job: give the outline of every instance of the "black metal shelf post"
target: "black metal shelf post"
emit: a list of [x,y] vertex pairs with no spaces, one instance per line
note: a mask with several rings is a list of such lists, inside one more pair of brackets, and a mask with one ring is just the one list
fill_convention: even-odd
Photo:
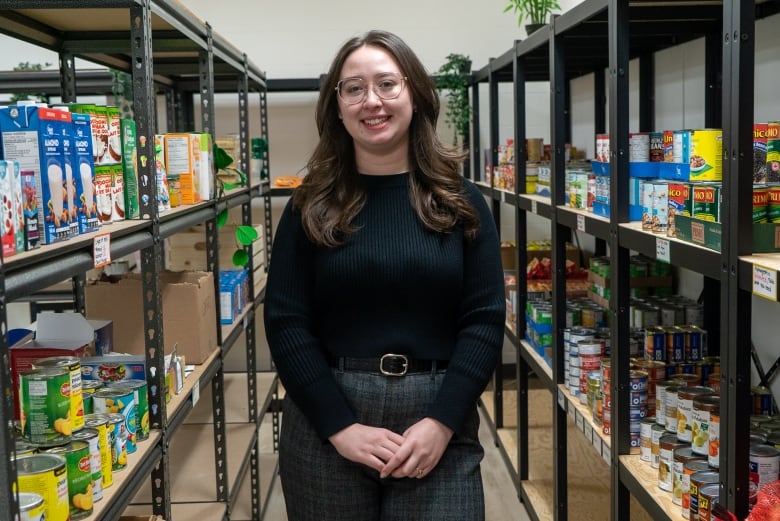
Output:
[[567,436],[567,415],[565,410],[558,405],[558,384],[565,383],[563,332],[565,327],[566,303],[566,275],[565,271],[566,243],[570,236],[570,230],[559,221],[560,206],[564,204],[565,170],[565,151],[567,118],[565,112],[568,88],[565,67],[566,58],[563,37],[556,32],[557,18],[553,18],[548,29],[551,33],[549,46],[550,88],[551,176],[551,251],[553,271],[552,310],[552,323],[553,339],[552,360],[553,382],[556,386],[552,391],[551,405],[553,409],[553,508],[554,518],[558,521],[567,520],[568,501]]

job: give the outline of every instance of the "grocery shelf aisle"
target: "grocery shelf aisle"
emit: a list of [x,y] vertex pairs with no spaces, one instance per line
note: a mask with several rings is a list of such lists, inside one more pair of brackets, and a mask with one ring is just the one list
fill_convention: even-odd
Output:
[[[486,521],[531,521],[518,498],[511,477],[504,463],[499,450],[493,442],[484,408],[480,408],[482,419],[480,429],[480,438],[485,448],[485,457],[482,463],[482,473],[486,498]],[[287,521],[281,485],[276,478],[265,512],[264,521]],[[260,444],[260,452],[264,454],[267,450],[268,436],[263,435],[261,425]],[[243,510],[242,503],[249,499],[248,491],[240,496],[238,507]],[[244,518],[234,518],[240,521]],[[263,476],[261,474],[261,486]]]

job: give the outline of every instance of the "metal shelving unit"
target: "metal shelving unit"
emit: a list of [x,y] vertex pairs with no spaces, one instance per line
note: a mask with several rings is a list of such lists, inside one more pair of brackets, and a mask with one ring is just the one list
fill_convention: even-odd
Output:
[[[69,2],[4,0],[0,2],[0,32],[59,53],[60,72],[0,73],[0,89],[23,93],[33,85],[36,92],[60,93],[64,102],[76,102],[76,94],[110,94],[110,74],[101,71],[75,71],[75,57],[132,74],[134,111],[138,131],[139,175],[142,199],[142,219],[104,226],[98,233],[110,233],[111,258],[117,258],[140,250],[145,292],[155,297],[144,300],[144,326],[155,334],[147,336],[147,378],[153,388],[163,389],[163,313],[158,275],[162,270],[162,239],[197,224],[206,223],[208,268],[215,273],[215,291],[219,291],[216,216],[225,209],[240,206],[243,224],[251,224],[251,199],[261,197],[267,210],[270,206],[270,188],[267,182],[234,190],[217,199],[158,214],[155,202],[154,161],[143,161],[154,156],[153,143],[156,130],[155,90],[166,93],[169,131],[194,129],[192,95],[200,94],[202,131],[214,133],[214,94],[220,91],[238,93],[240,160],[242,170],[249,171],[249,92],[260,95],[260,124],[267,140],[266,76],[240,52],[180,4],[171,0],[104,0]],[[170,443],[203,391],[210,386],[212,401],[216,503],[223,503],[219,519],[228,519],[244,474],[256,479],[260,471],[257,442],[258,406],[268,407],[270,393],[275,393],[275,375],[272,386],[262,387],[267,396],[259,396],[255,378],[247,379],[247,426],[255,431],[239,448],[238,459],[228,460],[232,430],[225,420],[223,359],[244,332],[248,363],[247,374],[255,374],[255,309],[265,296],[262,290],[240,321],[223,328],[217,315],[218,344],[213,355],[185,383],[185,389],[167,405],[159,392],[150,393],[152,438],[141,445],[140,456],[128,468],[88,519],[116,520],[146,481],[151,482],[152,511],[170,521],[172,512]],[[18,298],[44,289],[66,279],[73,277],[76,309],[83,311],[84,273],[94,266],[92,247],[96,233],[86,235],[0,260],[0,321],[3,335],[0,350],[7,352],[6,304]],[[9,456],[0,464],[0,518],[14,519],[18,508],[12,491],[17,469]],[[4,428],[0,437],[0,451],[10,456],[14,451],[13,433]],[[0,384],[10,396],[10,369],[5,366],[7,357],[0,357]],[[261,519],[259,487],[252,486],[252,519]],[[266,210],[264,235],[266,256],[270,256],[271,218]],[[0,410],[0,421],[7,426],[14,416],[8,402]],[[250,288],[253,271],[251,249],[249,253]],[[263,165],[268,172],[267,151]]]
[[[673,521],[680,515],[670,501],[659,499],[653,478],[630,452],[627,397],[629,357],[626,349],[612,349],[612,435],[604,438],[563,387],[563,335],[565,306],[564,247],[572,232],[594,236],[600,255],[609,251],[612,265],[610,319],[613,346],[625,345],[629,335],[629,290],[627,265],[630,252],[635,251],[702,274],[707,303],[705,326],[710,332],[710,347],[720,351],[722,401],[721,502],[742,520],[748,513],[748,442],[742,431],[750,413],[750,350],[743,348],[750,338],[752,274],[758,268],[780,275],[780,254],[751,254],[751,208],[752,176],[739,174],[752,172],[752,148],[755,19],[780,13],[780,2],[747,0],[662,3],[651,1],[585,0],[490,63],[473,75],[473,104],[478,107],[480,83],[487,83],[492,94],[498,81],[514,82],[515,144],[525,141],[525,82],[550,81],[552,160],[552,199],[525,194],[525,149],[516,145],[515,157],[516,187],[512,194],[483,186],[481,191],[495,203],[516,207],[517,246],[524,244],[527,212],[549,219],[553,244],[553,351],[551,368],[524,341],[526,323],[519,312],[514,333],[507,327],[507,336],[518,349],[518,452],[517,459],[518,491],[533,519],[540,518],[523,485],[528,473],[527,420],[527,372],[530,368],[553,394],[554,518],[567,519],[566,413],[608,464],[611,476],[611,519],[621,520],[630,518],[630,496],[634,496],[653,519]],[[642,231],[638,225],[628,222],[628,176],[619,174],[628,171],[629,95],[628,73],[630,60],[639,60],[639,131],[654,131],[653,80],[653,53],[699,38],[705,39],[705,126],[723,128],[723,251],[719,252]],[[610,199],[613,203],[609,219],[564,207],[565,160],[563,144],[569,142],[569,81],[589,73],[594,73],[595,133],[605,132],[608,115],[612,151]],[[496,160],[498,107],[492,95],[490,102],[490,147]],[[478,132],[473,132],[473,170],[479,172],[481,152]],[[518,271],[518,309],[523,310],[525,301],[523,270]]]

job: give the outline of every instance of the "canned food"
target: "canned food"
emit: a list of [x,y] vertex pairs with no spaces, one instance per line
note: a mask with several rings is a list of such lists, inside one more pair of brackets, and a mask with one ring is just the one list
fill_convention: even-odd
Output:
[[720,488],[719,484],[708,484],[699,489],[698,496],[698,521],[712,521],[716,519],[713,515],[713,509],[715,504],[719,502],[719,496]]
[[682,491],[681,512],[684,519],[692,519],[690,516],[690,486],[691,484],[690,479],[692,475],[698,472],[709,471],[710,469],[706,461],[700,459],[698,460],[690,460],[683,465],[682,486]]
[[41,446],[52,446],[68,443],[71,438],[72,430],[71,426],[70,373],[65,369],[54,367],[49,367],[20,372],[19,378],[19,397],[21,416],[21,427],[23,436],[28,440]]
[[49,449],[45,452],[52,454],[57,454],[65,457],[67,469],[67,486],[69,501],[70,517],[71,521],[89,516],[93,510],[93,488],[90,447],[86,441],[73,441],[66,445]]
[[720,181],[722,178],[722,129],[701,129],[691,131],[687,136],[689,140],[688,157],[684,158],[683,162],[688,162],[690,166],[690,182],[705,181]]
[[690,476],[690,520],[699,520],[699,504],[701,500],[700,492],[705,486],[719,483],[719,475],[717,471],[704,471],[695,473]]
[[757,386],[752,388],[751,393],[753,397],[753,401],[754,405],[753,410],[753,415],[758,415],[769,416],[773,414],[774,410],[773,396],[771,390],[764,386]]
[[697,460],[706,462],[705,457],[694,453],[689,445],[685,447],[678,448],[673,451],[672,475],[672,488],[673,494],[672,496],[673,504],[682,505],[683,487],[684,465],[689,462]]
[[92,496],[93,502],[103,499],[102,486],[102,463],[99,434],[97,429],[86,427],[73,435],[74,441],[82,441],[87,443],[89,447],[90,459],[90,469],[92,477]]
[[[775,223],[780,222],[780,185],[769,185],[767,192],[767,196],[768,200],[767,211],[768,222]],[[778,162],[778,172],[780,172],[780,162]]]
[[664,407],[665,423],[664,425],[667,431],[677,434],[677,430],[678,418],[677,413],[678,387],[674,386],[666,388],[664,395]]
[[43,498],[41,495],[36,493],[20,492],[18,495],[19,501],[19,512],[20,516],[17,521],[44,521],[45,517],[45,506]]
[[752,195],[752,219],[753,223],[767,223],[768,221],[769,188],[765,185],[754,185]]
[[76,357],[68,356],[60,356],[40,359],[33,361],[33,368],[54,367],[65,369],[69,372],[70,378],[70,415],[69,415],[72,432],[75,432],[83,428],[84,422],[83,418],[84,414],[82,390],[82,377],[80,359]]
[[708,183],[696,184],[692,186],[692,217],[702,220],[714,222],[720,222],[720,203],[721,189],[720,184]]
[[666,361],[666,338],[665,331],[659,326],[645,327],[645,357],[647,360],[662,361]]
[[662,162],[664,159],[664,136],[662,132],[651,132],[649,135],[649,162]]
[[666,339],[667,361],[674,363],[682,363],[686,361],[686,335],[684,329],[674,326],[670,326],[665,329]]
[[120,471],[127,467],[127,436],[126,421],[124,415],[117,413],[107,413],[108,421],[108,426],[110,434],[110,440],[112,443],[112,472]]
[[700,386],[700,381],[699,377],[695,374],[676,374],[669,379],[673,381],[679,386],[686,386],[691,387],[696,386]]
[[14,453],[16,457],[31,455],[37,453],[37,445],[26,442],[22,440],[15,440],[15,449]]
[[663,380],[656,382],[656,423],[665,426],[666,424],[666,413],[665,400],[667,391],[677,393],[677,386],[674,382],[667,380]]
[[656,424],[651,427],[651,468],[659,468],[660,460],[660,440],[666,433],[664,426]]
[[95,429],[98,434],[98,440],[100,452],[101,466],[102,488],[110,487],[113,483],[112,462],[113,440],[113,429],[109,435],[109,423],[108,416],[104,414],[93,414],[85,416],[85,427]]
[[712,425],[712,417],[719,417],[720,399],[713,395],[707,395],[694,398],[692,408],[692,424],[691,441],[693,450],[698,454],[705,455],[709,455],[711,451],[710,442],[710,433]]
[[640,428],[640,458],[642,461],[651,462],[653,454],[652,451],[652,429],[655,424],[655,417],[649,416],[651,417],[646,417],[641,421]]
[[148,391],[148,386],[145,380],[130,379],[119,382],[111,382],[108,387],[127,387],[134,390],[135,410],[136,427],[135,438],[138,442],[148,439],[150,432],[149,412]]
[[688,446],[687,444],[678,440],[674,434],[666,434],[659,439],[659,471],[658,476],[659,484],[659,488],[668,492],[673,492],[673,450]]
[[751,444],[749,449],[750,473],[758,476],[758,490],[766,484],[777,480],[780,473],[780,451],[768,445]]
[[692,442],[693,433],[693,399],[712,394],[711,388],[701,386],[687,387],[678,387],[677,419],[678,417],[677,428],[677,436],[681,441]]
[[128,453],[133,453],[136,449],[135,441],[136,423],[136,416],[135,393],[134,389],[127,387],[106,387],[95,392],[93,396],[94,405],[96,413],[106,413],[110,414],[115,413],[121,414],[124,418],[124,435],[126,438],[126,449]]
[[638,370],[630,370],[629,375],[629,390],[632,392],[646,392],[647,388],[648,376],[646,372]]
[[635,369],[646,372],[648,376],[648,382],[656,382],[665,379],[666,375],[666,364],[663,362],[651,360],[637,360],[633,365]]
[[[668,224],[667,235],[671,237],[676,237],[675,217],[678,215],[691,216],[691,209],[690,186],[688,183],[668,183]],[[676,316],[670,320],[669,325],[672,325],[683,322]]]
[[69,506],[66,461],[64,457],[54,454],[37,454],[16,458],[17,470],[17,481],[20,492],[39,494],[43,498],[46,521],[68,521],[70,513]]

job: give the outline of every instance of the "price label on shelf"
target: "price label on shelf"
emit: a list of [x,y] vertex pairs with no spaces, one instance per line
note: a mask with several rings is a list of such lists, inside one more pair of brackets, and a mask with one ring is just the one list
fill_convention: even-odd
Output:
[[558,389],[558,403],[562,410],[566,411],[566,398],[564,393],[562,389]]
[[193,407],[198,403],[199,399],[200,386],[199,379],[194,383],[194,385],[192,389],[192,403]]
[[584,215],[578,213],[577,218],[577,230],[583,232],[587,231],[586,230],[586,224],[585,226],[586,219]]
[[500,195],[501,201],[501,202],[506,203],[507,199],[507,192],[503,191],[501,191],[501,197]]
[[602,447],[602,459],[609,465],[611,465],[611,453],[610,449],[607,445],[606,442],[603,442]]
[[532,200],[531,203],[531,207],[532,213],[537,214],[537,202],[536,200]]
[[573,404],[569,404],[568,411],[569,416],[576,422],[576,408],[574,404],[572,403]]
[[671,262],[670,255],[670,241],[659,237],[656,240],[656,256],[657,260],[669,263]]
[[575,415],[575,424],[580,431],[584,432],[584,419],[583,415],[578,411],[580,410],[576,410]]
[[103,233],[95,236],[93,243],[93,255],[94,267],[97,268],[105,266],[111,263],[110,238],[110,233]]
[[773,301],[777,301],[777,271],[773,269],[758,265],[753,265],[753,272],[752,276],[753,280],[753,294],[760,297]]

